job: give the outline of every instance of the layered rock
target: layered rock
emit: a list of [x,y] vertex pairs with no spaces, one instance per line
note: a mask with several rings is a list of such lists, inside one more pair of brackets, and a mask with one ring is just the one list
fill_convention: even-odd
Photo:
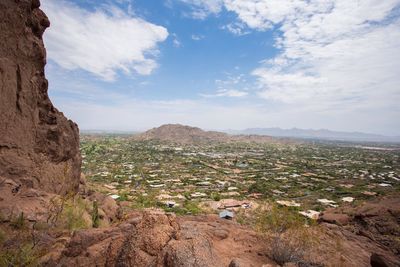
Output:
[[44,69],[46,62],[46,53],[42,38],[43,33],[50,23],[47,17],[39,8],[40,4],[38,0],[1,0],[0,5],[0,97],[0,183],[6,180],[13,181],[15,184],[12,190],[17,191],[29,188],[39,189],[49,193],[64,194],[77,191],[79,183],[81,160],[79,150],[79,135],[77,125],[66,117],[53,106],[48,96],[48,82],[45,77]]

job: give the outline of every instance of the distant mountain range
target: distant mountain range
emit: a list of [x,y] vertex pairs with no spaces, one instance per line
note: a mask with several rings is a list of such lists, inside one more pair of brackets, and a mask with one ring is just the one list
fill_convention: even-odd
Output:
[[213,131],[205,131],[199,128],[177,124],[168,124],[155,128],[151,129],[143,133],[133,136],[137,140],[156,140],[163,141],[186,144],[204,143],[219,142],[277,142],[277,139],[268,136],[252,135],[233,135],[221,132]]
[[348,132],[334,131],[323,129],[316,130],[312,129],[304,129],[294,128],[290,129],[274,128],[250,128],[243,130],[231,130],[225,131],[231,134],[259,135],[263,136],[265,135],[275,137],[286,137],[291,138],[312,139],[331,140],[348,141],[352,141],[375,142],[400,142],[400,136],[388,136],[373,134],[358,132]]

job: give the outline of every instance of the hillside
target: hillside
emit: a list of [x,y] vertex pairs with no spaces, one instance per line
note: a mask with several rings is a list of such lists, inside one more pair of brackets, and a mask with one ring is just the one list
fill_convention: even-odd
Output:
[[181,143],[198,143],[213,142],[217,141],[222,142],[229,141],[230,137],[228,134],[220,132],[212,131],[205,131],[201,129],[196,127],[192,127],[178,124],[167,124],[159,127],[151,129],[134,137],[139,140],[156,140],[172,142]]
[[184,125],[176,124],[167,124],[156,128],[151,129],[141,134],[135,135],[135,140],[154,140],[177,143],[186,144],[204,143],[217,142],[276,142],[279,140],[273,138],[269,136],[253,135],[230,135],[222,132],[212,131],[205,131],[197,127],[193,127]]

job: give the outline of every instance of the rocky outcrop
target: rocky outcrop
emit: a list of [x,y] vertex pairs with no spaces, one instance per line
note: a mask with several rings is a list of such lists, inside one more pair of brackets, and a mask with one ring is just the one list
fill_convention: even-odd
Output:
[[[52,105],[47,93],[48,83],[45,77],[44,68],[46,61],[46,53],[42,38],[43,33],[50,23],[47,17],[39,8],[40,4],[38,0],[1,0],[0,5],[0,37],[1,41],[0,50],[0,184],[6,180],[12,181],[16,184],[12,188],[14,196],[18,191],[31,188],[50,193],[61,194],[77,191],[79,183],[81,160],[79,150],[79,137],[77,125],[68,119]],[[5,187],[0,185],[0,190],[5,190]]]
[[79,231],[75,232],[71,239],[61,251],[60,249],[58,255],[53,253],[43,258],[43,265],[48,266],[160,266],[172,267],[179,266],[222,266],[212,251],[211,241],[205,236],[198,236],[189,238],[182,235],[182,233],[174,215],[151,213],[147,212],[142,215],[133,216],[125,222],[115,227]]
[[326,246],[334,240],[339,243],[342,251],[342,255],[348,255],[348,260],[356,266],[400,266],[400,243],[399,239],[400,233],[400,199],[397,195],[393,197],[387,197],[364,203],[361,205],[354,207],[350,205],[334,209],[329,209],[322,214],[320,220],[327,232],[334,239],[323,239],[322,241]]
[[[60,248],[60,243],[55,243],[50,253],[42,259],[42,265],[47,266],[130,266],[203,267],[226,266],[234,259],[243,263],[239,266],[260,266],[273,262],[263,254],[267,244],[252,231],[241,227],[229,221],[222,221],[216,216],[199,216],[178,218],[172,214],[167,214],[155,211],[148,211],[143,213],[132,214],[126,221],[113,227],[78,231]],[[226,232],[223,239],[218,233],[222,231]]]

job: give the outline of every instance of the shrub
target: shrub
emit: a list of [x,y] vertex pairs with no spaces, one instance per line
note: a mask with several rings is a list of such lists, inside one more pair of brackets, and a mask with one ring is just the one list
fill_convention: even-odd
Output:
[[244,212],[243,211],[239,211],[238,213],[237,211],[235,218],[236,216],[236,222],[242,225],[245,225],[247,220]]
[[0,247],[2,244],[6,239],[6,235],[0,228]]
[[20,229],[24,228],[25,224],[25,221],[24,214],[22,211],[18,216],[11,221],[11,225],[16,229]]
[[307,220],[295,211],[293,211],[289,208],[285,207],[280,207],[274,204],[269,211],[262,211],[257,217],[256,223],[256,227],[259,231],[263,232],[282,233],[290,229],[299,228],[303,227]]
[[203,210],[199,207],[198,203],[191,201],[186,200],[184,203],[184,209],[186,210],[186,214],[196,215],[201,213],[202,211]]
[[269,211],[264,211],[257,217],[256,224],[257,229],[265,234],[269,237],[271,244],[269,253],[271,258],[280,265],[291,262],[303,266],[314,266],[314,265],[305,261],[304,258],[307,250],[316,243],[318,243],[310,229],[304,226],[308,223],[308,220],[300,215],[295,209],[273,205]]
[[0,266],[38,266],[38,257],[37,252],[32,248],[34,247],[30,244],[25,244],[15,249],[11,249],[3,250],[0,251]]
[[98,206],[97,201],[95,201],[93,202],[92,219],[92,224],[93,228],[98,228],[99,226],[99,217]]
[[289,262],[296,263],[303,261],[304,253],[304,249],[301,247],[291,243],[290,240],[285,239],[280,235],[276,235],[273,239],[273,241],[271,245],[271,250],[270,255],[273,260],[280,265],[284,265],[284,264]]
[[146,196],[140,195],[139,194],[133,204],[133,208],[136,208],[141,209],[146,208],[157,207],[157,201],[154,194],[150,194]]
[[178,215],[197,215],[203,212],[203,211],[199,206],[197,202],[186,200],[180,208],[180,206],[171,208],[167,207],[165,204],[161,203],[161,208],[168,212],[173,212]]
[[76,230],[81,229],[88,228],[88,225],[84,218],[84,215],[86,211],[87,211],[86,206],[82,199],[78,198],[75,198],[71,199],[65,203],[65,207],[61,215],[61,221],[62,225],[61,226],[70,230]]
[[217,192],[212,192],[211,194],[211,198],[215,201],[220,201],[221,199],[221,195]]

